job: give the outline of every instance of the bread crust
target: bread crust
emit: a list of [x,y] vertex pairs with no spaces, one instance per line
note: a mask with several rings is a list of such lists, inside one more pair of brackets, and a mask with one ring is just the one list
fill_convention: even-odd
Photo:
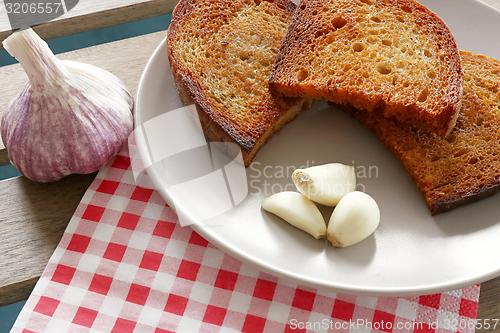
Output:
[[[258,5],[261,1],[235,0],[218,0],[214,1],[202,0],[181,0],[174,9],[171,23],[167,33],[167,53],[175,82],[183,103],[196,105],[205,136],[211,141],[222,141],[234,143],[241,147],[245,166],[249,165],[262,145],[287,122],[292,120],[303,107],[303,99],[285,99],[278,104],[269,93],[269,98],[260,101],[258,107],[263,116],[249,124],[244,124],[228,115],[227,110],[222,109],[213,103],[207,96],[207,91],[197,75],[191,69],[184,65],[183,61],[176,51],[177,43],[183,38],[181,28],[185,20],[192,15],[200,15],[195,12],[198,6],[204,6],[214,9],[218,16],[212,18],[213,25],[211,29],[215,31],[229,20],[243,6],[251,4]],[[295,8],[293,2],[286,0],[279,0],[273,1],[263,0],[273,4],[276,11],[284,11],[291,17]],[[251,126],[251,130],[245,129],[243,125]],[[214,13],[207,13],[207,15],[214,15]]]
[[[333,5],[328,3],[333,1],[303,0],[300,5],[306,9],[296,11],[288,32],[284,39],[270,77],[270,90],[277,96],[285,96],[302,97],[314,99],[324,99],[336,104],[346,105],[371,112],[375,110],[383,110],[384,117],[392,117],[402,124],[412,124],[428,132],[446,136],[453,130],[460,110],[463,90],[463,75],[460,58],[455,39],[444,22],[435,14],[415,1],[411,0],[383,0],[371,1],[373,6],[379,8],[384,6],[388,7],[409,8],[417,23],[425,34],[431,39],[435,39],[440,49],[446,50],[446,58],[441,62],[446,64],[446,73],[441,76],[446,79],[446,86],[447,92],[441,100],[438,108],[430,109],[421,105],[417,100],[417,96],[409,97],[403,100],[395,100],[394,95],[400,91],[374,93],[368,92],[353,85],[343,85],[325,81],[320,83],[316,80],[298,80],[296,74],[299,69],[299,59],[305,56],[304,52],[310,52],[304,45],[315,41],[314,32],[326,28],[320,23],[316,23],[311,13],[320,12],[322,8],[336,5],[343,1],[335,1]],[[339,38],[345,38],[347,43],[356,38],[356,22],[348,16],[343,16],[346,22],[344,35],[338,34]]]
[[429,209],[433,215],[439,214],[495,194],[500,190],[500,62],[485,56],[462,51],[461,55],[467,80],[464,86],[463,107],[455,129],[447,139],[419,131],[414,128],[400,126],[395,121],[350,108],[346,109],[374,132],[384,145],[401,161],[423,195]]

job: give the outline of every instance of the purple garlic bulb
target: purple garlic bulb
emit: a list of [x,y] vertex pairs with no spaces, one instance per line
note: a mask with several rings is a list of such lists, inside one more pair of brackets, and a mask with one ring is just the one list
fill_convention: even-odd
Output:
[[30,28],[13,34],[3,42],[5,49],[19,61],[27,74],[29,80],[21,91],[10,103],[2,118],[1,129],[2,138],[13,164],[29,179],[40,182],[49,182],[56,181],[70,174],[88,174],[96,171],[109,162],[112,157],[118,153],[133,129],[133,98],[121,81],[111,73],[91,65],[69,61],[61,61],[55,57],[45,42]]

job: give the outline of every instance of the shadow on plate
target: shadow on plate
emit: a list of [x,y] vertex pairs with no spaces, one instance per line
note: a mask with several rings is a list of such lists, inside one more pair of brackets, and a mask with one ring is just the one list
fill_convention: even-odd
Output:
[[[351,265],[356,266],[367,266],[372,260],[376,250],[376,236],[373,235],[360,243],[347,248],[335,248],[331,246],[327,240],[316,240],[304,232],[290,225],[285,221],[274,215],[261,210],[262,216],[272,235],[280,235],[286,239],[276,237],[275,242],[284,242],[293,246],[298,246],[302,247],[304,252],[308,253],[321,254],[323,253],[333,266],[340,261],[347,262]],[[334,208],[320,207],[322,214],[329,217]],[[284,252],[280,253],[274,253],[271,255],[278,255],[287,256],[288,253]]]
[[500,223],[500,198],[499,193],[491,197],[455,209],[451,211],[434,217],[434,220],[437,226],[445,233],[451,236],[468,234],[484,230],[492,227]]

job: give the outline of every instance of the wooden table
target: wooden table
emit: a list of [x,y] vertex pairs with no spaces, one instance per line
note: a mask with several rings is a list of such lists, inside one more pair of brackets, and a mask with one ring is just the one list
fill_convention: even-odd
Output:
[[[27,298],[58,242],[79,201],[95,175],[72,176],[53,184],[36,184],[22,177],[13,178],[0,182],[0,305],[10,303]],[[57,20],[39,26],[35,28],[43,37],[54,37],[135,20],[170,12],[175,4],[175,0],[81,0],[76,8]],[[155,48],[165,36],[165,32],[159,32],[66,53],[61,58],[81,61],[99,66],[112,72],[123,80],[134,95],[139,78],[146,63]],[[19,90],[26,78],[19,65],[0,67],[0,82],[4,82],[0,96],[0,117],[8,102]],[[500,318],[500,278],[482,284],[479,313],[479,318]],[[6,21],[0,21],[0,42],[10,33]],[[0,139],[0,166],[8,163],[8,157]],[[500,10],[500,0],[482,0],[493,6]]]

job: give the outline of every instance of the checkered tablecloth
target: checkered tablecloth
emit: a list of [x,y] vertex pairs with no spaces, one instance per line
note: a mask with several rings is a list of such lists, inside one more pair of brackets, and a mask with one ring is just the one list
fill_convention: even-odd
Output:
[[84,196],[46,268],[13,328],[16,333],[44,332],[53,333],[73,332],[156,333],[176,332],[183,333],[210,332],[369,332],[373,331],[404,332],[473,332],[477,313],[479,286],[427,296],[398,298],[384,297],[363,297],[331,292],[321,292],[278,279],[237,260],[215,248],[189,228],[181,228],[176,223],[176,216],[155,191],[135,186],[127,152],[123,151],[110,165],[102,170]]

